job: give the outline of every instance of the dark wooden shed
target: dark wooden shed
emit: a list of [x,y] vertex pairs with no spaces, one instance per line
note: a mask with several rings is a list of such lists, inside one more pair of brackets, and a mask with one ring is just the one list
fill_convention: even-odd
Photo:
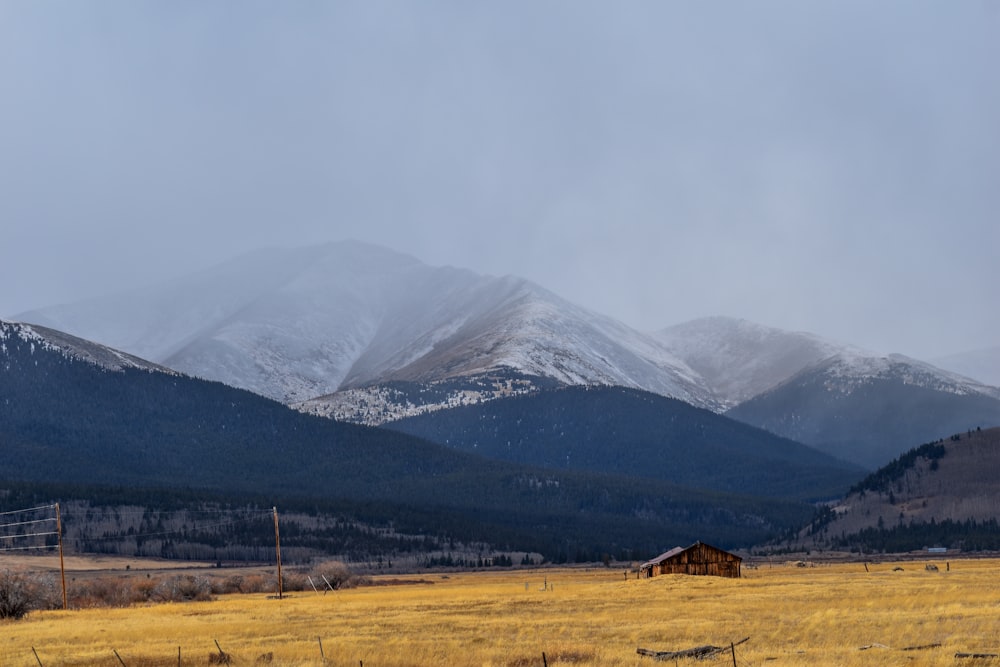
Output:
[[687,548],[677,547],[641,565],[640,577],[652,577],[664,574],[706,575],[739,578],[742,558],[736,555],[699,541]]

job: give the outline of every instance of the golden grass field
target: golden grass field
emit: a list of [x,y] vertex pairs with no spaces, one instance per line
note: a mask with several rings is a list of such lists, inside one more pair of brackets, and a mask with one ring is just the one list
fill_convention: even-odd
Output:
[[735,649],[737,665],[905,665],[1000,664],[991,660],[955,658],[956,652],[1000,654],[1000,560],[969,560],[938,562],[940,572],[925,571],[923,562],[881,563],[867,566],[859,563],[796,567],[785,563],[745,570],[741,580],[673,575],[641,580],[621,569],[551,569],[410,575],[408,584],[361,587],[324,594],[297,592],[279,601],[262,594],[222,596],[211,602],[175,603],[127,608],[34,612],[21,621],[0,621],[0,663],[3,667],[116,666],[178,665],[205,665],[218,643],[236,665],[268,664],[287,666],[397,667],[410,665],[511,666],[541,665],[544,652],[548,665],[611,666],[670,664],[733,664],[731,652],[703,661],[683,658],[662,663],[635,653],[638,646],[658,651],[679,650],[707,644],[724,645],[750,637]]

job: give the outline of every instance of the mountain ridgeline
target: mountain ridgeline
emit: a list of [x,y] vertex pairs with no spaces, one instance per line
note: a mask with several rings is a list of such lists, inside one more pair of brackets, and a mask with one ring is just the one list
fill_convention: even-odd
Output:
[[840,496],[858,477],[861,469],[797,443],[677,400],[638,390],[615,387],[570,387],[428,413],[386,424],[388,428],[489,458],[561,470],[603,471],[723,492],[811,500]]
[[[0,322],[0,479],[12,486],[55,484],[66,491],[99,486],[148,504],[164,489],[212,498],[229,497],[232,502],[338,508],[347,524],[360,518],[398,532],[535,552],[553,560],[568,557],[596,559],[601,553],[649,556],[667,545],[703,539],[728,546],[751,545],[798,524],[810,515],[809,505],[799,501],[696,489],[651,478],[531,466],[492,460],[396,432],[305,415],[252,392],[143,365],[97,363],[85,352],[101,347],[69,336],[47,337],[43,328]],[[112,351],[101,352],[109,358],[122,359]]]
[[[965,428],[1000,425],[1000,390],[904,356],[878,354],[802,332],[790,332],[727,317],[704,318],[654,332],[643,332],[564,300],[543,287],[513,276],[493,277],[451,267],[431,267],[410,256],[363,243],[346,242],[299,248],[262,250],[172,282],[84,302],[38,309],[16,316],[21,321],[34,322],[92,340],[191,375],[218,381],[276,399],[307,413],[370,425],[562,386],[621,386],[673,398],[767,429],[869,469],[880,466],[913,445]],[[986,368],[977,356],[975,370]]]

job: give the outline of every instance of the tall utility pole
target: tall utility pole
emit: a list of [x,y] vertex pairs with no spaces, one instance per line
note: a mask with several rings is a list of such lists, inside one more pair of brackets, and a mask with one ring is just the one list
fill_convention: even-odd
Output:
[[56,524],[56,529],[60,563],[63,609],[68,610],[68,604],[65,573],[62,535],[61,524],[60,507],[58,503],[55,504]]
[[276,506],[273,509],[276,546],[277,576],[278,584],[278,599],[283,599],[283,585],[281,565],[280,536],[279,531],[278,514]]

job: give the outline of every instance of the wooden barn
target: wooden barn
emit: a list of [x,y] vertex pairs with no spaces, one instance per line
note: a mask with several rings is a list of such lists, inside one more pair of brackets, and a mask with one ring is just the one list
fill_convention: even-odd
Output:
[[645,563],[640,566],[640,576],[646,578],[666,574],[706,575],[739,578],[742,558],[718,548],[701,542],[697,542],[687,548],[677,547]]

